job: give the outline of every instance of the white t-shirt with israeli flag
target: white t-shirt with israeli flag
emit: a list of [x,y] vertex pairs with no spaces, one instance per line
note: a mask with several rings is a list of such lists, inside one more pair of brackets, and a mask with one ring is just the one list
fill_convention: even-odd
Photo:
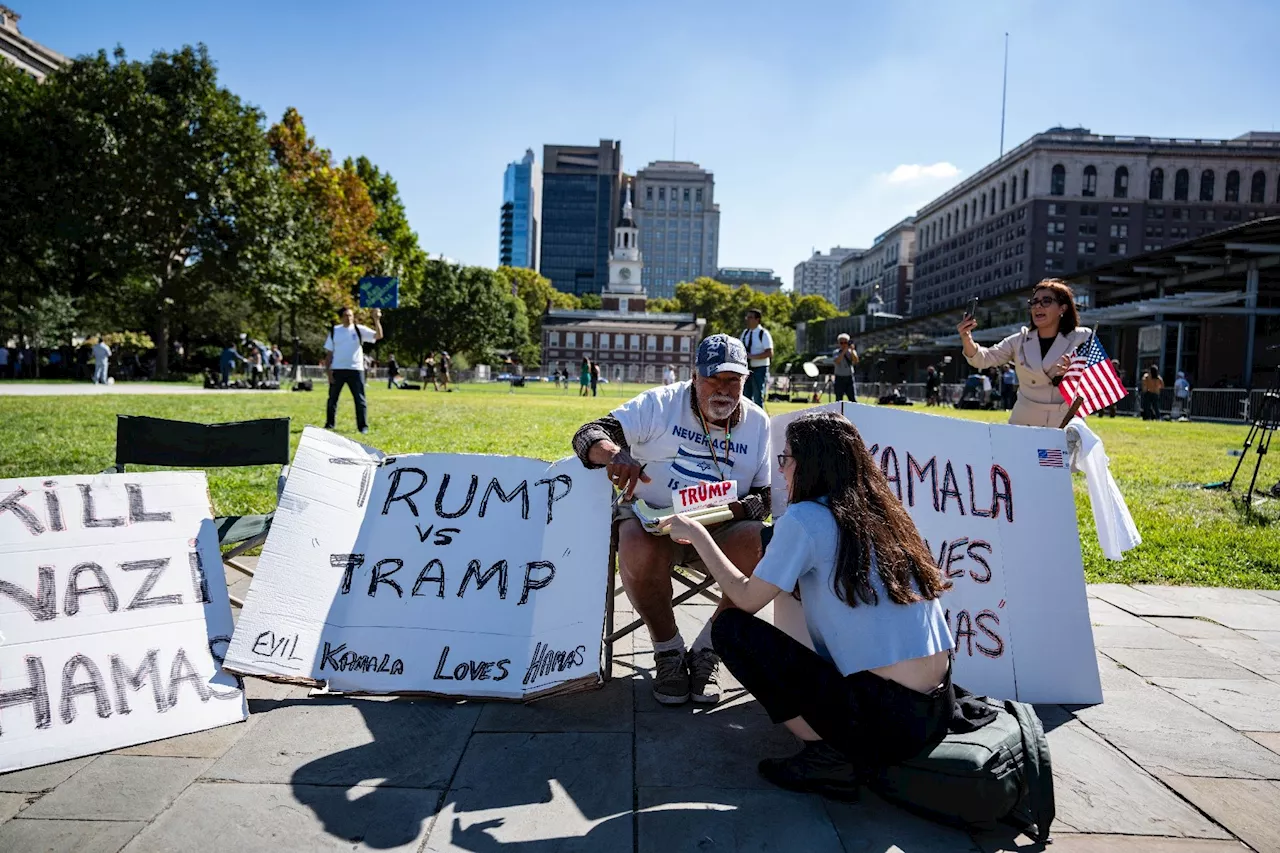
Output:
[[711,445],[693,406],[691,380],[649,389],[610,413],[621,425],[632,456],[643,465],[652,482],[638,484],[635,495],[656,509],[672,506],[672,491],[705,482],[736,481],[739,500],[752,489],[769,486],[771,445],[768,415],[744,396],[740,402],[741,419],[728,432],[709,423]]

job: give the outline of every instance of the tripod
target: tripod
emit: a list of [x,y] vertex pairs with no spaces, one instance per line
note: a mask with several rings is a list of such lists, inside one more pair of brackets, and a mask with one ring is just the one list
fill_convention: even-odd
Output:
[[1243,499],[1246,509],[1251,509],[1254,489],[1263,459],[1267,453],[1274,433],[1280,428],[1280,368],[1276,373],[1269,388],[1264,392],[1260,403],[1253,416],[1249,431],[1245,439],[1242,451],[1231,477],[1227,482],[1226,489],[1230,490],[1251,447],[1257,442],[1257,456],[1250,482]]

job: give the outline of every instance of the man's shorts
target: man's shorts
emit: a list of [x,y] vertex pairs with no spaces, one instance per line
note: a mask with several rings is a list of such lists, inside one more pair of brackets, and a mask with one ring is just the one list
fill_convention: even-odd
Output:
[[[680,565],[705,571],[705,567],[696,549],[691,545],[682,545],[674,542],[672,565]],[[714,541],[723,548],[724,541],[743,525],[758,525],[759,522],[743,519],[724,522],[708,528]],[[617,524],[628,519],[637,519],[630,502],[620,502],[615,505],[613,512],[613,523]],[[764,532],[771,529],[767,527],[763,527]]]

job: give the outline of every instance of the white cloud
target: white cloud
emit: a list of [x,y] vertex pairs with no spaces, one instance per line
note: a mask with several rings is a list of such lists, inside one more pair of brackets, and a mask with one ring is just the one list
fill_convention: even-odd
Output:
[[916,181],[924,179],[942,179],[954,177],[960,173],[959,168],[953,164],[944,161],[928,165],[914,164],[903,164],[898,166],[885,177],[889,183],[903,183]]

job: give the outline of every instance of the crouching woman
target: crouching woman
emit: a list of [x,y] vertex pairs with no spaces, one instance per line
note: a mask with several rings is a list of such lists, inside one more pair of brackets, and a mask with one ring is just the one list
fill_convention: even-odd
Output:
[[[788,758],[766,758],[759,763],[760,774],[778,787],[854,800],[861,785],[880,768],[907,759],[936,744],[946,734],[954,703],[950,652],[954,646],[938,596],[948,587],[906,510],[893,495],[881,469],[873,461],[857,429],[838,413],[824,412],[798,418],[786,428],[786,447],[778,459],[788,487],[789,509],[775,524],[773,538],[752,576],[745,575],[728,561],[704,527],[680,515],[670,522],[671,537],[694,546],[734,607],[719,614],[712,628],[713,646],[731,672],[759,701],[775,723],[782,723],[804,743],[801,752]],[[753,614],[777,596],[798,588],[814,651]]]

